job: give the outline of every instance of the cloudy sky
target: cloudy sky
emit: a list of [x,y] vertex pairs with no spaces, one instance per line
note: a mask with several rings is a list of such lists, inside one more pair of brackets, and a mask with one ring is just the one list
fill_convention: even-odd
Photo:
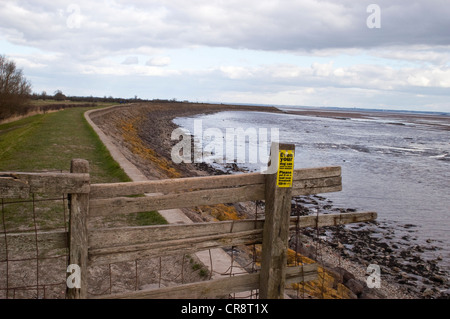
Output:
[[64,1],[56,0],[19,1],[0,0],[0,53],[15,61],[32,83],[33,91],[52,94],[58,89],[68,95],[155,98],[210,102],[253,103],[284,105],[327,106],[440,111],[450,112],[450,6],[448,0],[343,0],[339,1],[323,0],[147,0]]

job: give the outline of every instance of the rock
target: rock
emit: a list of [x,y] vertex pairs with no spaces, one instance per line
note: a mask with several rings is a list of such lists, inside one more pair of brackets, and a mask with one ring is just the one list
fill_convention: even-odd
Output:
[[306,257],[314,259],[314,258],[317,254],[315,247],[311,245],[301,245],[297,250],[300,254]]
[[398,267],[394,266],[392,269],[394,272],[399,273],[401,272],[401,269]]
[[443,283],[447,280],[443,277],[438,275],[433,275],[430,279],[436,282],[441,283]]
[[439,298],[442,299],[450,299],[450,288],[448,289],[447,289],[443,291],[440,292],[440,294]]
[[406,272],[402,272],[400,273],[401,279],[406,280],[410,279],[409,278],[409,276]]
[[355,294],[350,290],[348,290],[348,299],[358,299],[358,296]]
[[341,267],[337,267],[333,268],[333,270],[338,273],[342,276],[342,283],[346,283],[347,281],[351,279],[355,279],[355,276],[351,273],[345,269]]
[[364,286],[362,282],[358,280],[354,279],[349,279],[345,284],[345,286],[351,290],[351,291],[357,295],[359,295],[363,292],[364,288]]
[[360,297],[360,299],[380,299],[380,297],[373,293],[369,291],[362,293]]
[[428,298],[432,297],[434,293],[432,289],[428,288],[426,288],[424,292],[423,291],[422,295],[424,298]]
[[327,268],[328,273],[334,278],[335,286],[337,282],[338,283],[343,283],[343,277],[341,272],[335,270],[337,269],[333,268]]
[[360,296],[360,299],[384,299],[387,297],[377,289],[375,288],[368,288],[366,287],[363,291]]

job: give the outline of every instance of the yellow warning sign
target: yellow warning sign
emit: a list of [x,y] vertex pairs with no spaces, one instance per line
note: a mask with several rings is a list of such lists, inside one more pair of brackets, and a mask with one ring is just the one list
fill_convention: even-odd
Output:
[[294,162],[294,150],[280,150],[279,153],[278,166],[277,179],[277,183],[278,187],[292,187],[293,176]]

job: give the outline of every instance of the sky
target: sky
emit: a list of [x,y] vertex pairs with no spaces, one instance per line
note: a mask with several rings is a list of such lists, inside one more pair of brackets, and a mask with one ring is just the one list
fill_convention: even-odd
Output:
[[15,62],[32,85],[33,92],[53,94],[57,89],[70,96],[107,96],[128,98],[189,100],[195,102],[250,103],[256,104],[341,107],[450,112],[450,6],[448,0],[291,0],[281,1],[271,0],[144,0],[66,1],[54,0],[20,1],[0,0],[0,53]]

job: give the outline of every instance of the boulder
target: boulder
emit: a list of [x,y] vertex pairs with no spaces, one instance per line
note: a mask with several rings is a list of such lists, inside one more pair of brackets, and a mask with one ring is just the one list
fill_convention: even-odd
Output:
[[363,291],[360,296],[360,299],[386,299],[386,296],[382,293],[376,288],[371,288],[365,287]]
[[359,280],[353,279],[349,279],[345,284],[345,286],[358,296],[363,292],[364,288],[364,284]]
[[347,270],[341,267],[334,267],[332,270],[340,275],[342,284],[343,283],[347,283],[346,282],[351,279],[355,279],[355,276]]

